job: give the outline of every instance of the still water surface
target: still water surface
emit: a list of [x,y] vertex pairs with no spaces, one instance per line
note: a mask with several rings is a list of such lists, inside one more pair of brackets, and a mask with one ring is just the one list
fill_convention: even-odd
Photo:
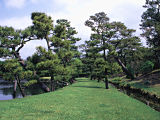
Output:
[[[14,98],[13,95],[13,88],[14,84],[10,82],[6,81],[1,78],[0,79],[0,100],[9,100]],[[38,85],[34,85],[34,86],[27,88],[24,90],[26,95],[28,96],[33,95],[44,93],[39,87]],[[17,86],[17,89],[16,98],[22,98],[22,96]]]

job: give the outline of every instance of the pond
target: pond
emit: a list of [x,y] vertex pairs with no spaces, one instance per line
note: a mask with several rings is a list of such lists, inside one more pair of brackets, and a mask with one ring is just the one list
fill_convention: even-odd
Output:
[[[8,100],[16,98],[22,98],[22,96],[19,89],[18,88],[17,86],[17,90],[16,95],[13,95],[13,91],[14,87],[13,89],[14,84],[10,82],[6,81],[1,78],[0,79],[0,100]],[[25,88],[24,91],[27,96],[28,96],[39,94],[43,93],[45,92],[41,90],[43,89],[40,89],[39,85],[35,85],[31,86],[29,88]],[[23,82],[25,82],[24,80]]]

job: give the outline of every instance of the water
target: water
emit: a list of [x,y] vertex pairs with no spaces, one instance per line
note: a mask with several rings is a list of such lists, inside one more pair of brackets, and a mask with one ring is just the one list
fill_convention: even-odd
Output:
[[[7,100],[14,99],[13,91],[14,87],[13,88],[14,84],[13,83],[6,81],[0,78],[0,100]],[[28,87],[30,88],[25,88],[25,90],[24,90],[26,95],[28,96],[33,95],[44,93],[40,88],[39,85],[36,85],[32,86]],[[15,98],[22,98],[22,96],[17,86],[17,90]]]

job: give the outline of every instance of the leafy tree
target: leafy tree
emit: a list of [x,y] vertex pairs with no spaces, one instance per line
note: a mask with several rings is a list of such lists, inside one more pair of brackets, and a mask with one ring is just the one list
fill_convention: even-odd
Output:
[[146,62],[142,64],[141,69],[142,73],[145,74],[151,72],[153,70],[154,64],[150,61],[146,61]]
[[[0,57],[3,58],[9,58],[17,60],[21,65],[23,69],[21,73],[22,73],[28,70],[33,71],[34,78],[38,79],[39,81],[39,77],[44,75],[51,76],[51,87],[53,87],[52,83],[53,83],[55,77],[53,76],[61,75],[64,80],[68,80],[72,78],[72,74],[74,77],[78,75],[74,70],[78,71],[78,69],[77,68],[81,66],[79,60],[74,58],[79,57],[79,53],[77,49],[76,42],[80,40],[80,39],[75,37],[76,33],[77,35],[76,29],[70,26],[70,22],[64,19],[57,20],[57,24],[54,29],[53,22],[53,21],[50,16],[48,16],[44,13],[37,12],[33,12],[31,16],[32,22],[33,20],[33,25],[29,27],[24,30],[15,30],[14,28],[10,27],[1,27],[0,25]],[[25,62],[21,57],[19,52],[23,48],[26,43],[32,40],[38,40],[40,39],[45,39],[47,44],[48,49],[46,51],[44,48],[40,47],[38,48],[38,52],[31,57],[28,58]],[[43,84],[42,87],[49,90],[44,84]]]
[[[73,66],[72,65],[73,59],[77,58],[79,55],[79,53],[77,49],[76,42],[80,40],[79,38],[75,37],[75,36],[77,33],[75,29],[76,28],[71,27],[69,21],[64,19],[61,19],[57,20],[57,25],[55,25],[55,28],[53,32],[53,36],[51,38],[51,46],[53,47],[53,51],[58,55],[58,57],[60,60],[61,61],[60,64],[63,65],[64,69],[66,69],[66,70],[62,76],[63,76],[64,81],[65,81],[70,78],[71,79],[73,79],[73,75],[71,78],[71,74],[73,74],[73,72],[72,72],[75,66]],[[71,65],[72,67],[70,67]],[[70,71],[69,69],[70,68]]]
[[83,64],[81,60],[82,59],[74,58],[76,59],[72,59],[70,67],[71,66],[72,67],[71,70],[71,74],[72,78],[69,80],[71,84],[74,83],[75,79],[75,78],[80,77],[80,76],[82,73],[82,68]]
[[[123,63],[121,60],[119,54],[121,50],[121,54],[122,52],[122,48],[126,45],[125,49],[127,48],[128,49],[132,46],[133,47],[134,45],[137,41],[140,41],[139,38],[134,36],[133,33],[136,30],[128,29],[127,28],[123,23],[119,22],[109,22],[109,18],[107,16],[104,12],[99,12],[101,13],[97,13],[93,16],[90,16],[90,19],[85,22],[85,25],[89,27],[90,27],[93,32],[91,35],[91,39],[93,39],[96,41],[100,41],[97,43],[97,47],[100,53],[102,50],[103,54],[103,57],[105,61],[107,60],[106,55],[107,50],[108,50],[108,54],[112,55],[118,63],[122,68],[125,73],[133,79],[134,77]],[[127,45],[131,44],[128,47]],[[133,48],[131,49],[133,50],[135,48]],[[130,43],[134,43],[132,44]],[[138,42],[137,44],[139,44]]]
[[2,72],[3,79],[8,80],[13,82],[13,80],[15,84],[14,85],[14,97],[16,94],[16,92],[17,84],[23,97],[25,97],[24,89],[23,89],[21,84],[21,80],[25,79],[29,79],[33,76],[33,72],[28,70],[26,71],[25,71],[18,61],[17,59],[12,59],[10,60],[6,60],[4,64],[2,66],[3,69]]
[[160,1],[158,0],[146,0],[146,4],[142,7],[146,8],[146,11],[142,14],[142,18],[141,22],[143,23],[140,24],[142,31],[143,29],[143,33],[142,36],[147,39],[147,44],[154,49],[157,62],[157,66],[159,66],[160,68],[159,64],[160,66]]
[[[111,36],[113,33],[108,30],[109,29],[111,29],[106,27],[111,25],[109,23],[109,18],[107,16],[104,12],[99,12],[101,13],[97,13],[93,16],[90,16],[89,21],[88,19],[85,23],[85,25],[91,28],[91,30],[95,33],[91,34],[91,39],[93,39],[97,41],[98,41],[97,46],[97,47],[100,53],[100,51],[103,51],[103,58],[105,62],[107,60],[106,55],[106,48],[107,50],[106,43],[107,39],[105,38],[105,34],[107,31],[109,36]],[[105,73],[104,71],[106,89],[108,89],[108,83],[107,72],[107,68],[105,68]]]
[[[46,23],[50,23],[49,22],[48,20],[47,22],[41,19],[41,22],[37,20],[40,20],[40,18],[38,18],[38,15],[33,13],[32,16],[33,19],[38,21],[32,21],[34,22],[34,26],[29,27],[24,30],[14,30],[14,28],[10,27],[0,27],[0,48],[1,58],[14,58],[18,59],[19,62],[23,67],[25,70],[26,68],[27,70],[25,61],[21,58],[19,51],[23,48],[26,43],[32,40],[36,40],[42,38],[42,33],[44,33],[45,38],[47,38],[48,32],[51,28],[48,28],[50,26],[46,26]],[[46,32],[45,33],[45,29],[47,30],[47,27],[49,30]],[[44,22],[45,24],[41,24]],[[37,30],[39,27],[39,31]],[[44,17],[43,15],[42,19]],[[44,26],[46,27],[43,27]]]
[[51,79],[51,91],[54,91],[55,89],[54,85],[55,87],[54,82],[55,84],[54,77],[55,76],[59,73],[60,70],[59,69],[58,63],[59,65],[59,60],[57,59],[52,59],[54,60],[49,60],[43,61],[37,64],[36,68],[37,66],[37,69],[44,71],[42,70],[47,70],[48,74],[51,78],[50,81]]
[[[37,31],[37,35],[36,33],[37,38],[44,39],[46,40],[48,47],[48,51],[42,47],[38,47],[37,49],[37,53],[32,56],[33,57],[28,58],[30,64],[29,68],[32,69],[36,69],[38,75],[43,76],[50,76],[51,78],[51,89],[53,90],[55,89],[53,83],[60,82],[68,82],[69,80],[74,78],[76,74],[75,72],[79,70],[75,68],[78,67],[78,62],[76,66],[76,59],[74,59],[78,56],[78,52],[79,53],[77,49],[76,42],[80,40],[80,39],[73,36],[77,33],[75,29],[76,28],[71,27],[69,22],[67,20],[63,19],[57,20],[57,23],[54,28],[46,30],[49,31],[44,34],[43,28],[44,24],[46,24],[46,21],[48,21],[48,26],[53,26],[51,19],[46,15],[42,13],[34,13],[33,15],[32,13],[33,19],[33,23],[34,23],[33,27],[33,31]],[[42,25],[41,29],[39,29],[40,24],[41,25]],[[39,34],[38,31],[42,31]],[[43,20],[41,20],[41,16]]]
[[32,30],[34,34],[37,38],[38,39],[45,39],[47,44],[48,50],[52,49],[51,48],[49,35],[53,32],[53,21],[51,17],[46,15],[45,13],[37,12],[33,12],[31,16],[31,18],[33,22]]
[[91,81],[92,80],[97,78],[97,76],[94,71],[95,65],[94,67],[95,63],[95,62],[97,58],[101,58],[102,56],[99,52],[99,50],[97,48],[97,42],[99,42],[97,39],[97,41],[93,39],[88,40],[90,41],[85,41],[85,44],[83,44],[79,47],[82,49],[83,55],[82,62],[84,63],[84,67],[83,72],[84,72],[90,76],[91,77]]
[[18,60],[21,64],[24,68],[25,67],[25,63],[23,59],[22,59],[20,55],[20,51],[24,46],[26,43],[32,40],[36,40],[35,39],[31,31],[31,27],[29,27],[24,30],[15,30],[14,28],[10,27],[4,27],[0,26],[0,54],[1,52],[0,57],[3,58],[14,58],[18,59]]
[[103,78],[105,78],[104,73],[105,69],[107,68],[106,61],[105,62],[103,58],[97,58],[94,62],[94,69],[93,74],[95,74],[98,80],[99,83],[102,79]]

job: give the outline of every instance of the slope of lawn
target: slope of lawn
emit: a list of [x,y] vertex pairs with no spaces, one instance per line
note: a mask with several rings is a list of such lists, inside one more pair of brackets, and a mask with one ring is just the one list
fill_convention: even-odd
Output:
[[108,90],[104,89],[104,83],[98,83],[94,81],[90,81],[84,78],[82,79],[78,79],[79,82],[64,88],[60,89],[55,92],[32,96],[20,99],[11,100],[5,101],[0,101],[0,120],[32,120],[30,119],[37,120],[160,120],[160,113],[154,110],[142,103],[134,99],[129,97],[113,88],[111,88]]
[[126,78],[125,76],[121,77],[116,77],[109,80],[116,83],[120,83],[121,85],[125,85],[127,84],[136,88],[139,88],[145,91],[150,93],[155,94],[160,97],[160,69],[156,69],[158,70],[155,70],[145,75],[141,75],[136,78],[137,79],[131,80]]

